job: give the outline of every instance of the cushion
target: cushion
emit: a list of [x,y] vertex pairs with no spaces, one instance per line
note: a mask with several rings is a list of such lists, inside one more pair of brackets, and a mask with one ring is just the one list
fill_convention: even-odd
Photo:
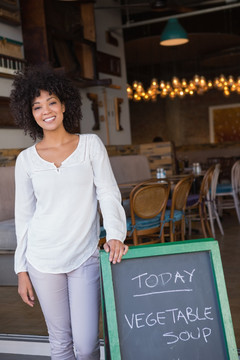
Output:
[[100,236],[99,234],[100,239],[107,237],[106,236],[106,231],[102,225],[100,228]]
[[172,221],[170,220],[174,221],[172,222],[179,221],[181,220],[183,216],[183,212],[179,210],[175,210],[174,212],[174,216],[173,219],[171,219],[170,214],[170,210],[167,209],[165,213],[165,217],[164,221],[167,222]]
[[[154,228],[160,226],[160,220],[161,214],[160,214],[156,216],[156,217],[148,219],[143,219],[139,217],[135,216],[136,224],[135,226],[137,230],[141,230]],[[131,218],[129,216],[127,219],[127,231],[129,231],[133,230]]]
[[16,248],[17,243],[15,231],[15,226],[14,219],[10,219],[10,220],[1,221],[0,224],[0,250],[15,250]]
[[190,194],[187,199],[187,201],[186,206],[188,207],[193,205],[197,203],[199,199],[199,195],[197,194]]
[[232,192],[232,188],[231,184],[230,184],[224,183],[226,184],[218,184],[217,186],[216,193],[219,194],[228,192]]
[[[199,195],[197,194],[190,194],[187,199],[186,206],[187,207],[191,206],[197,203],[199,199]],[[172,201],[170,198],[167,202],[167,208],[170,208],[172,203]]]
[[8,166],[6,167],[0,167],[0,221],[10,219],[14,217],[14,208],[15,188],[15,182],[14,173],[15,167],[13,166]]

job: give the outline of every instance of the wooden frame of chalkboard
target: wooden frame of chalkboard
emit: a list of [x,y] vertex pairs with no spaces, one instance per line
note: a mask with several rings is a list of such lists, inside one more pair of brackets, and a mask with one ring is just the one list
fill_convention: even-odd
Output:
[[144,359],[159,360],[197,360],[201,359],[238,360],[237,350],[219,248],[216,239],[200,239],[177,242],[133,247],[132,246],[119,264],[112,265],[108,259],[108,254],[103,251],[100,252],[102,302],[105,348],[105,359],[120,360]]

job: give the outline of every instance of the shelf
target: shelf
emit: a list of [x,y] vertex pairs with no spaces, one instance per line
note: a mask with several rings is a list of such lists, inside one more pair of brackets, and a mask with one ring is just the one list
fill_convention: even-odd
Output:
[[0,9],[0,22],[10,25],[17,26],[21,25],[21,21],[13,18],[11,18],[1,13],[1,11],[4,9]]
[[112,80],[99,80],[96,63],[97,57],[94,14],[94,3],[88,3],[70,2],[67,4],[63,1],[53,1],[41,0],[37,1],[27,0],[23,0],[20,6],[22,23],[22,30],[24,42],[24,52],[27,62],[34,64],[45,62],[51,63],[54,68],[64,68],[66,73],[72,75],[71,77],[80,87],[99,86],[109,86]]
[[19,9],[17,5],[17,0],[0,0],[0,22],[6,23],[10,25],[17,26],[19,26],[21,23],[20,13]]
[[79,87],[82,88],[86,88],[90,87],[99,86],[107,87],[112,85],[112,80],[110,79],[88,79],[77,76],[78,75],[70,75],[69,76],[74,83]]
[[18,1],[16,0],[0,0],[0,7],[5,9],[15,11],[19,10],[18,3]]

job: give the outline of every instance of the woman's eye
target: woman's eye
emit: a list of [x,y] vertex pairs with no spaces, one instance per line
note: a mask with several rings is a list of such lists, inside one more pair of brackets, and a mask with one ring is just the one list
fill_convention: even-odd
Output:
[[49,104],[52,105],[56,104],[56,101],[54,101]]
[[39,105],[38,107],[34,107],[33,110],[35,111],[40,109]]

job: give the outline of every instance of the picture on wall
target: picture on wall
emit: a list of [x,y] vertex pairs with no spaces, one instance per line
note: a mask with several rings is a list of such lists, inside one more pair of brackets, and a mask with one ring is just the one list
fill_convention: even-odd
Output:
[[17,128],[12,115],[10,111],[9,105],[10,101],[8,97],[1,97],[0,95],[0,128]]
[[240,141],[240,104],[229,104],[231,105],[215,106],[209,107],[209,117],[210,143],[214,143],[235,142]]

